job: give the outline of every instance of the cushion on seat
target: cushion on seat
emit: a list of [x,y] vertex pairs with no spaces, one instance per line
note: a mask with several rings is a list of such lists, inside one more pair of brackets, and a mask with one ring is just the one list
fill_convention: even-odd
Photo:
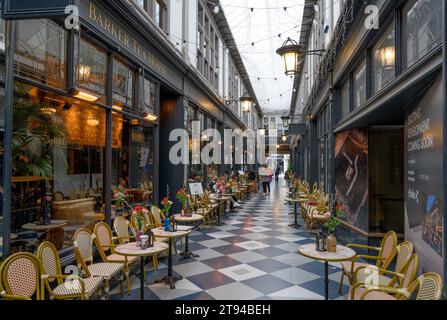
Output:
[[[116,254],[112,254],[106,257],[109,262],[118,262],[125,263],[126,259],[126,257],[122,255]],[[130,263],[132,263],[136,261],[137,259],[137,257],[133,256],[128,256],[127,258],[127,262]]]
[[108,279],[112,278],[124,269],[124,264],[118,263],[96,263],[89,266],[88,267],[89,271],[92,276],[99,276]]
[[362,269],[357,273],[357,277],[356,282],[359,283],[365,283],[366,278],[368,278],[369,276],[368,283],[369,284],[384,286],[388,286],[392,279],[375,271],[374,272],[372,268],[368,268],[366,269]]
[[352,265],[352,261],[342,261],[341,264],[343,271],[346,271],[344,272],[353,274],[359,267],[364,267],[371,266],[371,265],[366,263],[354,262],[353,270],[351,270]]
[[[397,300],[395,297],[386,293],[381,292],[377,291],[373,291],[369,293],[364,297],[364,300]],[[357,287],[355,290],[354,294],[354,298],[352,300],[360,300],[361,297],[366,290],[368,290],[363,287]],[[348,297],[349,300],[351,300],[352,287],[351,288]]]
[[[53,291],[53,295],[59,297],[67,296],[80,295],[82,291],[81,284],[79,280],[74,280],[70,281],[66,281],[60,285],[56,287]],[[85,296],[90,297],[98,289],[101,284],[103,280],[101,277],[91,277],[83,279],[85,286]]]

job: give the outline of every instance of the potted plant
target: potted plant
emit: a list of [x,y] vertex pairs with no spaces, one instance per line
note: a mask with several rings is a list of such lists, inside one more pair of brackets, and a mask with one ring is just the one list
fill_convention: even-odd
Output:
[[337,204],[335,208],[335,213],[333,214],[330,212],[325,213],[324,215],[327,220],[324,226],[326,228],[328,236],[327,240],[327,244],[328,252],[336,252],[336,246],[337,240],[335,235],[335,231],[337,227],[341,224],[340,219],[346,217],[347,215],[346,210],[342,204],[340,204],[337,200]]
[[182,207],[181,211],[181,215],[184,216],[188,215],[189,214],[188,209],[188,201],[191,197],[187,192],[185,188],[182,188],[178,190],[176,195],[176,199],[180,201]]
[[170,229],[170,210],[173,203],[173,202],[168,199],[168,197],[166,197],[162,199],[161,204],[162,205],[161,212],[165,217],[165,231],[169,231]]
[[143,228],[144,230],[144,221],[143,212],[144,208],[141,206],[137,206],[134,209],[135,214],[136,212],[136,226],[137,228],[136,233],[136,237],[137,245],[140,241],[140,237],[144,234]]

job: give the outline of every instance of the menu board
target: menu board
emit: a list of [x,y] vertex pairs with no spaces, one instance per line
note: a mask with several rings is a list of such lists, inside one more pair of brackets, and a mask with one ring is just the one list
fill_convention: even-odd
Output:
[[199,195],[203,195],[204,193],[203,187],[201,183],[189,183],[190,194],[193,196]]
[[415,244],[416,251],[422,256],[424,266],[431,271],[441,272],[442,268],[443,242],[443,214],[444,210],[443,187],[443,146],[444,142],[443,131],[443,111],[441,79],[438,79],[431,87],[420,101],[414,107],[407,109],[405,125],[405,139],[406,151],[405,160],[406,170],[405,189],[406,193],[405,198],[406,220],[405,233],[407,238]]

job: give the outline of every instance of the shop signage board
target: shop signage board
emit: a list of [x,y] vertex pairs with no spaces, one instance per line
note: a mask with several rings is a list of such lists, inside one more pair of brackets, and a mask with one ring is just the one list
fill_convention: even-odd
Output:
[[175,87],[180,91],[182,87],[182,79],[179,73],[157,55],[153,47],[148,45],[148,42],[143,41],[134,29],[125,24],[109,10],[101,5],[98,1],[86,0],[78,2],[79,8],[80,18],[82,22],[87,23],[98,33],[103,35],[106,39],[108,38],[110,43],[115,43],[123,53],[125,51],[130,54],[134,62],[143,64],[153,71],[159,78],[166,80],[167,83]]
[[65,8],[70,5],[73,5],[74,0],[28,0],[24,1],[20,0],[3,0],[2,18],[11,20],[16,19],[31,19],[42,18],[52,16],[65,16]]
[[289,132],[288,130],[289,135],[305,135],[307,131],[307,127],[306,124],[289,124]]
[[419,253],[426,271],[433,271],[442,274],[443,270],[443,245],[444,241],[443,222],[444,203],[443,192],[444,185],[443,180],[443,149],[444,139],[443,135],[442,94],[442,82],[439,78],[427,92],[421,101],[407,110],[405,125],[405,143],[406,147],[405,158],[405,232],[406,238],[414,243],[415,251]]

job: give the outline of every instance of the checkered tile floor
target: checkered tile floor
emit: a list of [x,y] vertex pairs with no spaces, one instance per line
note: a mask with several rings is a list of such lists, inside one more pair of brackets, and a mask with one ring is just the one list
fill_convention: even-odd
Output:
[[[272,183],[272,193],[268,197],[260,193],[244,203],[243,209],[227,218],[224,225],[205,228],[200,231],[194,231],[190,237],[190,250],[201,257],[180,261],[178,256],[173,258],[174,272],[183,276],[183,280],[177,282],[174,290],[163,284],[153,284],[154,279],[164,276],[167,271],[167,258],[160,258],[160,268],[155,273],[152,268],[148,273],[145,298],[152,300],[167,300],[171,299],[188,300],[205,300],[209,299],[226,300],[251,300],[256,299],[267,300],[271,299],[288,300],[324,300],[324,264],[301,256],[297,252],[299,245],[313,242],[313,236],[303,228],[297,230],[287,226],[293,222],[293,215],[288,215],[294,208],[283,203],[287,189],[283,188],[284,181],[280,180],[277,184]],[[341,274],[339,264],[331,264],[329,272],[330,276],[329,291],[330,299],[347,299],[338,294],[338,283]],[[134,274],[131,280],[133,290],[131,295],[121,296],[118,286],[111,291],[111,299],[139,299],[139,276]],[[347,295],[348,287],[345,282],[343,293]],[[180,242],[177,247],[181,248]]]

